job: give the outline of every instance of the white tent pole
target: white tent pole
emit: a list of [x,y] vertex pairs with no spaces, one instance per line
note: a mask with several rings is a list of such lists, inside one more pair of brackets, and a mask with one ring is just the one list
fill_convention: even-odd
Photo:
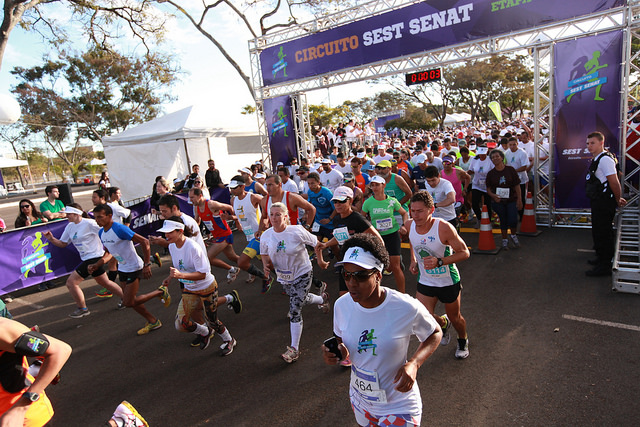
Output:
[[188,168],[187,175],[190,175],[191,173],[191,166],[189,154],[187,146],[186,139],[183,139],[184,149],[185,149],[185,153],[187,160]]

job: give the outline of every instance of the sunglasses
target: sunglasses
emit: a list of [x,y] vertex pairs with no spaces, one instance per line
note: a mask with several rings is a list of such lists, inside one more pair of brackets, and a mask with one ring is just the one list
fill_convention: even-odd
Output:
[[348,198],[346,199],[341,201],[339,200],[334,200],[334,203],[341,204],[343,204],[347,202]]
[[343,269],[343,275],[345,282],[349,282],[352,278],[357,282],[361,283],[366,281],[374,274],[379,271],[376,269],[371,269],[369,270],[364,270],[353,272],[348,272]]
[[20,206],[20,209],[30,208],[32,206],[28,205],[24,205]]

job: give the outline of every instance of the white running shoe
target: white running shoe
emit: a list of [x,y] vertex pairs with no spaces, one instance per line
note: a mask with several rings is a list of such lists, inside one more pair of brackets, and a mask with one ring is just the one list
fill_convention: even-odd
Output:
[[228,270],[227,279],[227,283],[231,283],[236,280],[240,270],[238,267],[232,267],[230,268],[232,269]]
[[468,343],[468,339],[464,339],[458,338],[458,345],[455,353],[455,357],[458,359],[466,359],[469,355]]
[[124,400],[116,409],[111,419],[117,422],[119,419],[123,424],[118,423],[118,425],[122,425],[124,427],[148,427],[149,425],[144,419],[131,404]]

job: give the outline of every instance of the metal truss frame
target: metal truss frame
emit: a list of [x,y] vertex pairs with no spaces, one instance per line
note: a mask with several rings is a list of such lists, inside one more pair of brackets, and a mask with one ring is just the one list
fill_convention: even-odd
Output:
[[[584,210],[556,210],[554,204],[554,172],[547,173],[543,170],[547,167],[553,172],[554,159],[553,122],[553,48],[556,43],[614,30],[625,30],[625,68],[623,72],[621,112],[626,119],[619,139],[621,158],[627,159],[625,144],[627,128],[634,118],[640,119],[640,110],[629,118],[627,114],[627,99],[640,104],[640,79],[633,82],[629,81],[631,71],[640,74],[640,66],[632,63],[634,59],[640,62],[639,53],[631,57],[631,37],[640,39],[640,0],[628,0],[627,5],[601,12],[495,37],[488,38],[356,67],[265,87],[261,76],[260,52],[268,47],[324,30],[417,3],[417,0],[375,0],[365,4],[249,41],[249,45],[254,93],[258,107],[258,121],[262,139],[263,152],[268,157],[270,153],[262,103],[264,99],[283,95],[298,94],[308,91],[394,75],[428,68],[481,59],[489,56],[528,50],[534,59],[534,109],[535,173],[534,186],[537,220],[540,225],[567,227],[582,227],[590,225],[590,213]],[[624,173],[624,194],[630,194],[635,207],[640,197],[637,182],[640,176],[640,163],[632,158],[633,167]],[[542,129],[547,129],[548,149],[543,144]],[[539,177],[543,177],[549,182],[548,186],[540,188]],[[539,154],[548,154],[548,159],[540,161]],[[640,135],[640,128],[630,130]],[[301,116],[300,121],[304,124],[305,118]]]
[[313,152],[314,138],[311,129],[307,99],[305,93],[299,93],[291,96],[292,102],[292,109],[293,125],[296,135],[296,139],[298,163],[299,164],[302,156],[301,153]]

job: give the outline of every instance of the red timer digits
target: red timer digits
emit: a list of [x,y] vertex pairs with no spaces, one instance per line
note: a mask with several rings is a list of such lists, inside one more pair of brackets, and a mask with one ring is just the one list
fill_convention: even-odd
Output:
[[406,82],[407,86],[441,80],[441,69],[437,68],[439,69],[434,69],[413,73],[406,74]]

